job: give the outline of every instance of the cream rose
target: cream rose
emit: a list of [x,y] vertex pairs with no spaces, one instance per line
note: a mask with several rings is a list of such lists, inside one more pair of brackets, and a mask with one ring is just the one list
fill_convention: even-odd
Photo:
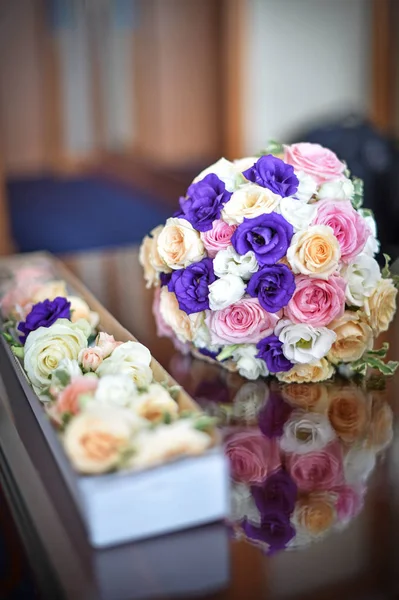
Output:
[[375,335],[377,336],[382,332],[387,331],[396,311],[396,301],[397,291],[391,279],[381,279],[378,283],[373,293],[365,301],[364,309],[369,321],[371,327]]
[[287,258],[291,266],[294,273],[301,273],[313,277],[317,277],[322,279],[326,279],[338,269],[341,254],[339,242],[334,235],[330,227],[322,225],[309,226],[306,230],[294,234],[290,246],[287,251]]
[[79,319],[83,319],[87,320],[90,324],[93,331],[99,323],[100,318],[97,312],[91,311],[89,305],[81,298],[77,296],[67,296],[67,300],[71,303],[71,321],[74,322],[78,321]]
[[145,236],[141,245],[139,253],[139,261],[143,268],[147,288],[159,284],[159,272],[170,272],[171,269],[166,265],[159,254],[157,246],[159,236],[163,229],[162,225],[155,227],[151,232],[149,236]]
[[161,422],[166,414],[173,420],[177,418],[179,410],[177,402],[172,398],[167,390],[163,386],[158,383],[151,383],[146,392],[134,397],[130,405],[137,415],[152,422]]
[[269,213],[275,210],[279,205],[281,198],[270,190],[252,183],[249,183],[242,186],[233,194],[228,202],[224,206],[222,213],[222,219],[230,225],[237,225],[243,223],[244,218],[253,218],[262,214]]
[[209,435],[204,432],[196,430],[189,419],[183,419],[168,425],[160,425],[156,429],[140,432],[136,438],[135,443],[135,453],[130,462],[130,466],[135,469],[142,469],[157,465],[182,456],[191,456],[203,454],[211,444],[211,439]]
[[64,358],[76,360],[81,350],[87,347],[87,340],[91,330],[90,325],[84,320],[77,321],[76,323],[72,323],[67,319],[58,319],[54,324],[47,328],[41,327],[35,331],[31,332],[26,341],[24,355],[24,368],[34,388],[39,391],[43,388],[49,385],[49,378],[53,371],[57,369]]
[[328,354],[328,358],[332,363],[337,364],[341,362],[352,362],[361,358],[363,354],[373,346],[373,334],[370,327],[359,312],[349,311],[345,311],[344,315],[331,323],[328,327],[334,331],[337,337]]
[[322,359],[311,364],[295,364],[289,371],[277,373],[276,376],[281,382],[288,383],[307,383],[324,381],[332,377],[334,373],[334,368],[330,362],[327,359],[323,358]]
[[49,300],[53,300],[57,297],[67,297],[66,282],[59,280],[56,281],[51,281],[42,285],[36,292],[32,297],[32,304],[35,304],[39,302],[42,302],[47,299]]
[[[242,176],[238,166],[225,158],[221,158],[215,163],[211,165],[201,172],[193,181],[194,184],[200,181],[210,174],[215,174],[225,185],[227,191],[232,192],[236,190],[240,184],[244,181],[244,177]],[[254,162],[256,162],[255,158]]]
[[146,388],[152,382],[153,376],[152,370],[150,366],[151,360],[151,353],[146,347],[138,342],[128,341],[117,347],[110,356],[101,363],[96,372],[99,377],[106,375],[117,374],[125,374],[131,377],[133,381],[138,388]]
[[160,233],[157,240],[157,250],[161,259],[172,269],[181,269],[186,267],[191,264],[200,260],[205,256],[205,249],[199,234],[185,218],[172,217],[167,220],[163,229]]
[[93,407],[81,413],[72,419],[66,428],[63,439],[65,451],[74,467],[78,472],[88,474],[97,474],[107,472],[117,466],[124,452],[128,450],[131,445],[132,428],[130,420],[126,419],[126,412],[121,409],[101,407]]
[[180,310],[176,296],[173,292],[169,292],[167,287],[162,287],[160,298],[160,314],[167,325],[172,329],[174,333],[181,342],[193,341],[200,327],[204,323],[205,313],[203,312],[195,313],[188,315],[184,311]]

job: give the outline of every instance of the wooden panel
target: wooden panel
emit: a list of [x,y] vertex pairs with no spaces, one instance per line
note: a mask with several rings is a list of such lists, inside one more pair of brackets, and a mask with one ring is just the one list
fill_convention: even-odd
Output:
[[372,37],[373,50],[372,57],[372,95],[371,118],[373,123],[384,132],[392,132],[395,120],[395,83],[396,59],[397,55],[395,51],[395,0],[373,0],[373,9],[372,22],[373,26]]
[[0,156],[0,255],[4,255],[11,254],[14,248],[11,240],[10,231],[10,226],[8,210],[6,199],[6,192],[5,187],[4,172],[2,168],[1,159],[1,154]]
[[138,150],[143,154],[169,164],[193,163],[215,157],[220,154],[222,141],[220,57],[220,1],[212,0],[145,0],[140,2],[140,13],[134,54],[135,62],[137,98]]

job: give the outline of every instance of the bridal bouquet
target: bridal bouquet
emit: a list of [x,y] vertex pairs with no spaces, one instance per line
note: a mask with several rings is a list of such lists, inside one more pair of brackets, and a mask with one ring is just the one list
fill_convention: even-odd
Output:
[[178,400],[180,388],[168,386],[166,382],[155,380],[150,350],[137,341],[122,342],[98,328],[100,318],[83,299],[70,293],[65,281],[55,280],[48,264],[22,266],[14,270],[12,281],[0,299],[1,314],[4,320],[0,331],[18,358],[31,385],[59,434],[66,453],[77,471],[86,474],[97,474],[117,470],[142,470],[183,456],[203,454],[214,443],[212,430],[213,420],[198,412],[181,410]]
[[223,158],[197,176],[180,201],[180,209],[162,225],[157,227],[143,241],[140,256],[147,285],[156,287],[154,309],[159,332],[172,337],[183,349],[214,361],[251,379],[272,374],[283,382],[314,382],[330,379],[339,364],[349,364],[353,370],[364,374],[368,366],[379,369],[383,374],[392,374],[398,364],[384,361],[388,346],[373,351],[375,337],[388,328],[395,312],[397,291],[389,272],[389,260],[382,272],[374,256],[379,250],[375,222],[370,210],[362,209],[362,181],[351,177],[345,164],[331,151],[317,144],[301,143],[288,146],[273,144],[259,156],[249,157],[231,162]]

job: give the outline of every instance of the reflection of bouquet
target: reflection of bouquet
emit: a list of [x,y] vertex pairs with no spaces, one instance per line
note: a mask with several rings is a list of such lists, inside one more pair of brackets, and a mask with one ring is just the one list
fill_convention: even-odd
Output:
[[[219,406],[219,417],[224,420],[224,435],[225,451],[230,463],[232,480],[232,512],[230,521],[236,536],[261,546],[267,552],[302,546],[348,524],[361,510],[366,489],[366,482],[375,465],[377,454],[389,444],[392,438],[392,411],[383,399],[373,398],[371,393],[345,381],[336,381],[328,384],[312,384],[305,386],[290,384],[279,387],[274,384],[267,391],[259,387],[258,413],[247,415],[241,405],[248,406],[245,388],[254,384],[244,384],[235,400],[227,406]],[[253,399],[254,387],[249,392]],[[217,413],[215,404],[212,413]]]
[[329,379],[339,363],[350,363],[357,371],[364,372],[368,365],[379,368],[387,375],[396,367],[394,363],[383,364],[386,350],[372,352],[374,337],[387,329],[395,310],[396,291],[387,266],[382,273],[374,257],[379,248],[374,221],[370,211],[362,210],[362,181],[351,178],[346,166],[331,151],[316,144],[305,143],[288,146],[273,145],[259,157],[250,157],[232,162],[222,159],[199,174],[180,201],[180,210],[143,240],[140,255],[147,284],[159,287],[154,308],[160,332],[175,338],[193,352],[218,361],[226,367],[252,380],[272,373],[284,382],[314,382]]

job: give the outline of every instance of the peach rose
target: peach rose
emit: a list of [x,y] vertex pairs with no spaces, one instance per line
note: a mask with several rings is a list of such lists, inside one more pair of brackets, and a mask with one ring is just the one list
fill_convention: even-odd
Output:
[[396,303],[397,289],[395,288],[391,279],[382,279],[378,282],[374,291],[369,298],[365,298],[365,304],[364,309],[368,318],[371,327],[375,335],[377,336],[382,332],[387,331],[396,311]]
[[244,298],[221,310],[209,312],[206,318],[206,323],[210,331],[212,344],[244,344],[257,343],[263,338],[272,334],[277,323],[281,316],[281,312],[277,313],[269,313],[260,305],[257,298]]
[[335,495],[326,493],[313,493],[299,500],[295,508],[294,519],[295,524],[309,533],[313,537],[317,537],[325,533],[331,528],[335,521],[336,515],[334,504]]
[[168,414],[172,421],[178,417],[179,408],[177,402],[172,398],[167,390],[163,386],[158,383],[151,383],[146,392],[134,397],[131,404],[132,408],[138,416],[153,422],[158,422],[163,420],[165,414]]
[[337,364],[341,362],[347,363],[352,362],[361,358],[365,352],[373,347],[373,333],[370,327],[359,312],[350,311],[346,310],[340,318],[332,322],[328,327],[336,333],[337,339],[332,345],[327,357],[332,363]]
[[316,407],[323,408],[327,405],[328,397],[328,392],[325,384],[317,383],[292,383],[281,386],[281,390],[283,398],[293,405],[311,411],[315,411]]
[[172,269],[182,269],[193,263],[201,260],[206,255],[204,246],[199,234],[185,218],[172,217],[168,219],[157,240],[157,250],[160,257],[167,266]]
[[112,354],[113,350],[123,343],[116,341],[113,335],[110,335],[105,332],[100,332],[97,336],[95,343],[95,346],[99,348],[101,351],[102,358],[106,358]]
[[326,380],[332,377],[334,373],[334,367],[324,357],[322,359],[311,364],[295,364],[289,371],[277,373],[276,376],[281,382],[288,383],[314,383]]
[[393,413],[391,408],[387,402],[383,400],[376,401],[373,401],[371,413],[370,425],[366,437],[366,445],[378,451],[380,451],[389,446],[393,438]]
[[173,292],[169,292],[167,287],[162,287],[160,295],[160,302],[159,306],[160,314],[166,325],[170,327],[179,340],[182,342],[192,341],[202,323],[204,322],[205,312],[200,312],[189,315],[185,312],[180,310],[176,296]]
[[303,454],[292,454],[287,457],[287,467],[292,478],[300,491],[305,492],[328,489],[334,486],[339,485],[343,482],[343,460],[341,446],[336,439],[320,450],[310,452]]
[[330,227],[323,225],[313,225],[304,230],[294,234],[287,252],[287,258],[291,266],[294,273],[300,273],[313,277],[317,277],[321,279],[328,279],[338,268],[341,255],[339,243]]
[[248,484],[259,484],[263,482],[267,476],[278,469],[281,465],[279,450],[276,439],[265,438],[259,429],[247,429],[234,432],[225,439],[224,447],[225,453],[230,463],[232,477],[235,481]]
[[94,376],[82,376],[77,378],[66,387],[64,389],[60,394],[55,403],[56,412],[60,415],[66,413],[73,415],[77,415],[80,411],[79,398],[84,395],[93,395],[98,385],[98,379]]
[[141,245],[139,255],[139,260],[144,270],[144,277],[146,281],[146,287],[148,288],[155,285],[159,285],[159,272],[170,272],[171,270],[164,262],[159,254],[157,246],[159,237],[164,227],[161,225],[152,230],[149,236],[145,236]]
[[337,386],[332,386],[330,390],[328,415],[332,426],[340,439],[347,443],[352,443],[364,435],[368,422],[368,413],[366,405],[367,399],[364,392],[359,388],[347,385],[340,388]]
[[103,361],[103,356],[101,348],[97,347],[90,347],[81,350],[78,356],[78,360],[82,367],[84,371],[96,371],[97,369]]
[[310,175],[320,184],[341,177],[345,169],[345,164],[339,160],[335,153],[328,149],[318,144],[310,143],[297,143],[289,146],[285,146],[284,151],[284,161],[293,166],[295,170],[301,171]]
[[67,293],[66,284],[64,281],[51,281],[40,286],[40,287],[32,297],[32,304],[37,304],[35,303],[41,302],[47,299],[52,300],[58,297],[67,297]]
[[204,245],[209,257],[214,258],[219,251],[228,247],[232,236],[237,226],[228,224],[222,220],[215,220],[212,225],[212,229],[208,231],[202,232],[199,234]]
[[126,410],[107,407],[94,407],[79,414],[70,421],[66,428],[63,440],[66,453],[75,469],[79,472],[87,474],[95,474],[107,472],[117,466],[124,452],[128,450],[131,445],[132,425],[126,414]]

